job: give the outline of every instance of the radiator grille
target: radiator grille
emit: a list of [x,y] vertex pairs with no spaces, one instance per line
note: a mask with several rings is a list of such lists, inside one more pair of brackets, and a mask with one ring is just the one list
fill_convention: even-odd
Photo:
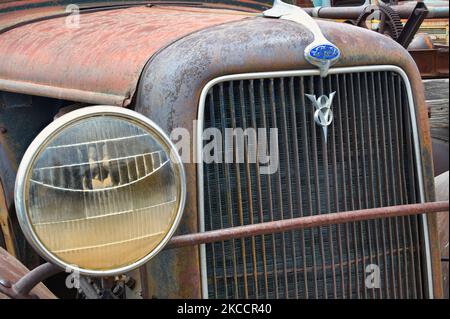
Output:
[[[258,175],[258,165],[253,163],[219,163],[203,164],[204,176],[204,213],[206,230],[216,230],[235,226],[318,214],[420,202],[416,169],[414,147],[406,88],[401,76],[392,71],[331,74],[325,78],[317,76],[296,76],[222,82],[213,86],[205,99],[204,128],[215,127],[223,131],[227,128],[277,128],[279,145],[279,170],[271,175]],[[210,298],[421,298],[425,296],[424,262],[422,256],[421,217],[413,216],[351,223],[219,242],[206,245],[206,261],[208,294]],[[313,120],[314,107],[304,94],[326,95],[336,92],[332,106],[334,120],[328,128],[328,140],[325,144],[321,129]],[[366,287],[366,269],[372,263],[380,268],[380,288],[370,289]]]

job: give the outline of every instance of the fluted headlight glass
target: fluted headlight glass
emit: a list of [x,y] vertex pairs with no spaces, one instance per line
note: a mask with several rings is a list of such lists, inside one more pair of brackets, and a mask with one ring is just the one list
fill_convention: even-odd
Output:
[[54,122],[39,135],[27,151],[21,164],[16,185],[16,203],[22,228],[30,241],[49,259],[54,260],[60,265],[75,268],[87,274],[110,274],[119,273],[142,264],[159,251],[172,235],[183,209],[185,192],[183,166],[169,138],[152,122],[138,113],[113,107],[98,107],[82,108],[65,115]]

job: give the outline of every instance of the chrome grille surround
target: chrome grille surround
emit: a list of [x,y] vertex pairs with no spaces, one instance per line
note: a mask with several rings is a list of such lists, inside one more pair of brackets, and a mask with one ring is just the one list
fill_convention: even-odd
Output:
[[[317,70],[300,70],[298,71],[290,71],[253,73],[230,75],[217,78],[209,82],[203,89],[200,97],[195,145],[196,145],[197,172],[198,194],[199,228],[201,232],[205,231],[204,178],[204,169],[202,149],[203,144],[202,137],[202,133],[204,128],[205,114],[205,104],[209,90],[217,84],[230,81],[251,80],[258,80],[274,78],[300,77],[307,76],[317,76],[321,73]],[[388,65],[379,65],[377,66],[347,67],[330,69],[329,75],[346,74],[352,74],[366,72],[392,72],[396,73],[401,77],[406,88],[414,147],[414,158],[416,163],[417,185],[418,190],[419,202],[424,202],[424,191],[420,150],[417,125],[411,85],[405,72],[399,67]],[[433,298],[433,294],[429,238],[426,215],[421,215],[425,248],[425,272],[427,277],[426,284],[429,298]],[[202,285],[202,294],[204,298],[208,298],[207,270],[205,245],[200,245]]]

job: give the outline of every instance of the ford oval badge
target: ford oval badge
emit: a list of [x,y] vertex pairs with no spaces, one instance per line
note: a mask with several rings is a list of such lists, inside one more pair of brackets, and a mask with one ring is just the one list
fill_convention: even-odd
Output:
[[320,39],[313,42],[305,48],[304,55],[307,61],[315,66],[319,67],[321,77],[325,77],[328,73],[330,66],[334,64],[340,57],[340,50],[334,45],[330,42],[325,39]]
[[333,60],[339,57],[340,53],[339,49],[336,47],[332,45],[326,44],[322,44],[317,46],[316,46],[310,50],[309,54],[311,58],[318,60]]

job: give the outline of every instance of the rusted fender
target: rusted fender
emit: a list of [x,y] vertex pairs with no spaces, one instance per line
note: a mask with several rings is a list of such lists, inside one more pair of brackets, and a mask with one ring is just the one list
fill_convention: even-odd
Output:
[[[22,277],[30,271],[27,268],[5,250],[0,247],[0,280],[4,283],[15,283]],[[41,283],[31,290],[31,294],[36,296],[40,299],[56,299],[56,296],[43,284]],[[0,299],[9,299],[8,297],[0,292]]]
[[79,27],[67,23],[67,17],[59,17],[31,23],[15,28],[0,34],[0,62],[0,90],[92,103],[126,106],[130,103],[142,70],[149,58],[157,51],[187,34],[212,26],[243,19],[253,14],[224,10],[200,9],[184,7],[141,6],[80,14]]

